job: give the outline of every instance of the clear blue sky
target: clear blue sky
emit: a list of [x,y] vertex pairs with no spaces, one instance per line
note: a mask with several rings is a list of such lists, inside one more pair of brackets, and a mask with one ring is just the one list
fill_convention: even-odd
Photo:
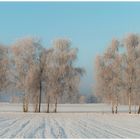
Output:
[[108,3],[100,2],[81,2],[83,3],[77,2],[51,2],[47,2],[43,3],[39,2],[35,3],[31,2],[26,2],[22,3],[12,2],[14,3],[6,2],[4,3],[0,2],[0,42],[4,44],[9,44],[13,43],[16,39],[21,38],[27,36],[33,36],[42,38],[43,44],[47,47],[49,47],[53,39],[63,37],[71,39],[74,47],[78,47],[79,50],[78,55],[77,65],[85,68],[87,73],[82,79],[80,88],[82,94],[87,94],[92,92],[92,86],[95,80],[93,75],[94,71],[94,67],[93,67],[95,56],[100,53],[102,53],[113,37],[120,38],[128,33],[132,32],[136,33],[140,33],[140,3],[124,2],[106,2]]

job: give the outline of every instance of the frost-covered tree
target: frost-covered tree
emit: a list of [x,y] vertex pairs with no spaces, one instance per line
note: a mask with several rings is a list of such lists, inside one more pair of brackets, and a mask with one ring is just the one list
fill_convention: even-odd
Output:
[[0,45],[0,91],[5,90],[5,89],[8,85],[9,84],[8,77],[8,70],[9,66],[8,63],[9,65],[8,54],[8,48],[4,47],[6,46]]
[[39,75],[36,77],[38,77],[39,87],[39,107],[38,111],[40,112],[41,108],[41,104],[42,100],[41,102],[42,97],[43,87],[43,82],[45,85],[45,72],[46,66],[45,68],[46,62],[46,56],[47,52],[45,48],[40,47],[39,49],[39,53],[37,53],[37,60],[38,58],[36,66],[37,68],[37,73],[35,74]]
[[117,40],[112,40],[110,47],[110,51],[107,53],[111,53],[107,55],[110,57],[107,57],[108,61],[107,63],[109,63],[107,67],[109,66],[108,73],[110,76],[110,83],[109,83],[112,93],[112,100],[113,108],[115,103],[115,109],[112,109],[116,111],[115,112],[116,114],[118,110],[118,106],[119,94],[121,89],[122,83],[122,69],[121,64],[122,58],[119,52],[119,41]]
[[[104,100],[110,101],[110,102],[112,106],[112,113],[117,112],[118,104],[118,94],[120,89],[121,79],[121,58],[119,52],[118,54],[119,42],[120,41],[113,39],[110,45],[102,56],[98,56],[96,59],[96,92],[97,96],[98,96]],[[115,110],[115,105],[116,107],[116,111]]]
[[54,79],[53,75],[54,77],[53,72],[53,63],[52,65],[53,57],[53,49],[51,48],[46,50],[46,55],[44,67],[44,73],[43,78],[44,82],[43,86],[44,84],[44,90],[46,98],[47,106],[47,113],[49,113],[49,107],[51,99],[52,97],[53,99],[53,86],[54,88],[53,79]]
[[48,78],[50,83],[49,86],[49,94],[50,92],[52,96],[53,95],[55,102],[55,107],[54,112],[58,111],[57,110],[57,105],[58,99],[61,100],[63,95],[63,97],[67,97],[67,99],[72,100],[74,100],[78,92],[80,79],[81,76],[84,72],[84,70],[80,68],[74,66],[74,61],[76,60],[77,56],[77,49],[71,48],[71,43],[69,40],[63,39],[58,39],[53,42],[53,46],[51,54],[51,59],[49,63],[48,69],[49,73]]
[[99,55],[97,57],[96,55],[95,66],[95,74],[96,72],[95,77],[96,81],[95,88],[95,92],[96,90],[95,94],[98,98],[98,101],[103,102],[104,102],[104,100],[106,96],[105,96],[107,92],[106,93],[106,88],[107,90],[105,83],[106,85],[104,77],[104,64],[103,57]]
[[[31,69],[36,68],[35,66],[38,66],[39,72],[41,71],[40,64],[41,59],[42,47],[40,43],[40,40],[33,38],[25,38],[20,40],[19,40],[15,43],[12,46],[12,57],[13,55],[12,59],[13,65],[12,70],[14,75],[14,79],[19,90],[23,92],[24,96],[23,101],[23,107],[24,111],[28,111],[29,96],[30,96],[28,89],[35,85],[32,85],[32,86],[28,84],[29,80],[29,76]],[[37,94],[37,91],[36,92]]]
[[140,50],[139,52],[140,48],[140,39],[138,35],[134,34],[129,34],[124,40],[124,44],[123,44],[126,49],[126,52],[123,57],[124,63],[124,80],[125,88],[127,92],[128,98],[129,109],[129,113],[131,113],[131,109],[132,101],[133,101],[135,96],[136,96],[136,92],[137,93],[140,91],[139,86],[139,75],[138,77],[139,69],[139,64],[140,54],[139,56]]
[[107,102],[111,102],[110,103],[112,107],[112,113],[114,113],[114,96],[113,91],[111,86],[112,86],[113,77],[111,76],[112,72],[111,74],[111,69],[105,64],[106,62],[103,56],[100,56],[96,57],[96,87],[95,85],[96,92],[96,96],[97,96],[99,101]]
[[39,81],[39,77],[40,79],[38,72],[38,68],[37,70],[36,66],[32,66],[29,71],[28,73],[27,82],[26,81],[27,86],[27,90],[29,95],[31,99],[31,103],[35,104],[34,105],[34,111],[37,112],[38,112],[39,100],[39,87],[40,89]]
[[[140,39],[139,35],[135,34],[129,34],[124,40],[123,38],[123,42],[119,45],[118,41],[113,40],[110,47],[107,50],[102,56],[96,58],[96,70],[97,68],[96,75],[96,95],[102,99],[108,99],[112,101],[112,112],[114,112],[114,102],[116,102],[116,114],[117,112],[117,106],[119,98],[122,103],[122,98],[128,98],[129,113],[131,113],[131,104],[135,105],[135,106],[139,104],[140,94],[140,80],[139,76],[140,72]],[[122,46],[123,50],[119,50],[118,48],[120,48],[119,46]],[[139,105],[139,111],[137,112],[140,112],[140,107]],[[106,98],[108,97],[108,94],[110,98]],[[127,102],[124,100],[123,100],[123,101]]]

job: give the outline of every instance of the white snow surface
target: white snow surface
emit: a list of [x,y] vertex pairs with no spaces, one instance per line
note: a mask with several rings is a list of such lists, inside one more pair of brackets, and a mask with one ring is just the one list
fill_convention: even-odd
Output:
[[[94,111],[89,111],[87,106],[87,111],[80,111],[84,105],[81,107],[79,107],[79,112],[73,111],[72,113],[72,109],[68,112],[64,112],[64,110],[57,113],[35,113],[31,112],[27,113],[12,111],[7,107],[11,105],[6,104],[8,105],[7,106],[3,104],[4,105],[0,107],[0,138],[140,138],[140,115],[136,114],[129,114],[125,112],[120,112],[117,114],[111,114],[109,111],[108,113],[104,111],[100,112],[93,112],[97,110],[94,108]],[[97,105],[92,105],[95,107],[96,106],[99,111],[100,105],[95,104]],[[15,104],[15,108],[18,108],[19,106]],[[123,109],[127,109],[125,108],[125,105]],[[2,107],[3,109],[5,111],[2,111]],[[74,107],[74,105],[71,106]],[[86,104],[85,107],[86,109]],[[69,107],[67,110],[68,111]]]
[[52,113],[48,114],[44,113],[25,113],[1,112],[0,115],[0,138],[140,138],[140,116],[138,115],[118,114],[118,115],[95,113]]
[[[111,111],[111,105],[109,104],[58,104],[57,107],[57,112],[61,113],[64,112],[90,112],[99,113],[97,112],[101,113],[108,112],[110,113]],[[21,103],[0,103],[0,113],[1,111],[4,112],[22,112],[23,110],[23,104]],[[128,112],[128,106],[126,105],[119,105],[118,108],[118,112]],[[41,112],[46,112],[47,108],[47,105],[46,104],[42,104],[41,107]],[[29,110],[30,112],[34,112],[34,107],[31,103],[29,106]],[[53,112],[54,110],[54,104],[50,104],[50,111]],[[137,105],[135,109],[135,106],[132,106],[132,111],[138,110],[138,106]]]

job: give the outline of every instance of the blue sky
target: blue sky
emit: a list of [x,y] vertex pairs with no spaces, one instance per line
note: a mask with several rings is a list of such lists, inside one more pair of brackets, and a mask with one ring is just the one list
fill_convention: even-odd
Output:
[[92,87],[95,81],[94,76],[94,60],[96,55],[102,53],[109,43],[112,38],[116,38],[120,39],[127,34],[131,32],[136,33],[140,33],[140,2],[105,2],[71,2],[34,2],[0,2],[0,42],[8,45],[14,42],[16,39],[28,36],[40,37],[43,41],[43,43],[46,47],[50,47],[53,39],[60,38],[67,38],[72,40],[73,46],[79,48],[78,56],[77,65],[86,68],[86,75],[82,78],[81,83],[80,90],[82,94],[88,94],[93,92]]

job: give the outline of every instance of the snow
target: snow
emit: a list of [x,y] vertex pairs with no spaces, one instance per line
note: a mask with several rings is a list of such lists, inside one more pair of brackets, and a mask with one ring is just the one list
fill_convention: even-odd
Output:
[[[57,107],[57,112],[62,112],[60,113],[65,112],[96,112],[94,113],[100,112],[98,113],[103,112],[101,113],[107,112],[111,112],[111,106],[108,104],[58,104]],[[22,103],[15,104],[13,103],[0,103],[0,111],[5,112],[22,112],[23,108],[23,107]],[[128,112],[128,106],[124,105],[119,105],[118,108],[118,112]],[[42,104],[41,106],[41,110],[42,112],[46,112],[47,108],[47,105],[46,104]],[[30,104],[29,107],[29,111],[32,112],[34,111],[34,108],[32,104]],[[54,108],[54,104],[51,104],[50,107],[50,111],[53,112],[55,107]],[[132,110],[134,113],[135,109],[135,106],[132,106]],[[138,110],[138,106],[137,105],[136,110]]]
[[[103,104],[99,105],[100,104],[89,105],[90,107],[88,109],[87,105],[82,105],[78,107],[77,108],[79,112],[73,111],[73,112],[64,112],[64,109],[60,111],[63,111],[58,113],[35,113],[31,112],[27,113],[12,111],[10,110],[14,105],[15,109],[19,109],[19,105],[14,104],[11,108],[8,108],[12,105],[8,104],[1,104],[0,117],[0,138],[140,138],[140,116],[137,114],[129,114],[125,112],[120,112],[117,114],[106,113],[105,110],[107,110],[108,105],[104,105],[104,113],[103,111],[96,113],[98,112],[92,112],[90,108],[91,108],[91,106],[98,107],[93,109],[95,110],[93,111],[99,110]],[[59,109],[62,109],[62,106],[69,111],[70,106],[71,106],[71,111],[72,111],[72,107],[74,107],[74,105],[63,105],[59,105]],[[127,106],[123,106],[122,110],[128,109],[127,108]],[[85,106],[84,111],[81,109]],[[85,112],[86,108],[87,107],[87,111]],[[5,111],[2,111],[2,107],[3,109]]]

